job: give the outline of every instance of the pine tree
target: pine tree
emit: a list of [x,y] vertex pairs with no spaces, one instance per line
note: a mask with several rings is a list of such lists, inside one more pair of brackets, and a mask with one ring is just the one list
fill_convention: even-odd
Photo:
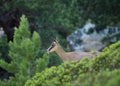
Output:
[[0,84],[3,86],[3,85],[16,86],[23,86],[27,79],[30,79],[36,72],[40,72],[46,68],[48,63],[48,57],[45,53],[43,56],[43,58],[36,58],[36,57],[38,54],[40,50],[41,43],[41,39],[38,33],[36,32],[35,31],[32,35],[32,38],[29,30],[29,24],[27,19],[24,14],[21,18],[21,20],[20,24],[18,28],[16,27],[15,26],[15,30],[13,42],[11,41],[9,44],[10,49],[9,54],[10,58],[11,56],[11,61],[12,62],[8,63],[3,60],[0,60],[0,66],[5,69],[9,72],[14,74],[14,77],[10,77],[10,78],[6,84],[6,82],[2,82],[1,80]]

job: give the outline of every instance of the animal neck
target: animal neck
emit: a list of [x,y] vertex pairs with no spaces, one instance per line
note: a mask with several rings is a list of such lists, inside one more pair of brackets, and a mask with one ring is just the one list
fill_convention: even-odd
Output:
[[57,47],[56,52],[60,57],[63,61],[67,60],[67,56],[66,53],[60,45],[58,45],[58,49]]

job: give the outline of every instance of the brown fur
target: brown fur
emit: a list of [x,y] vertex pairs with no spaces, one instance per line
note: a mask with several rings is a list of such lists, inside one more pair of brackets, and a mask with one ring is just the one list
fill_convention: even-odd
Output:
[[[52,44],[47,50],[48,53],[55,52],[58,54],[63,61],[71,61],[80,60],[85,57],[89,57],[91,59],[96,55],[90,52],[65,52],[62,48],[57,41],[54,41]],[[54,46],[54,47],[53,48],[53,46]],[[52,48],[51,49],[51,47],[52,47]]]

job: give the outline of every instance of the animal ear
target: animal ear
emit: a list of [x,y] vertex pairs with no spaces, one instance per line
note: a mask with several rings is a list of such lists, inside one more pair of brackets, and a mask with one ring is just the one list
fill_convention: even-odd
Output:
[[58,42],[58,37],[54,38],[52,38],[53,42],[59,43]]
[[58,39],[58,37],[56,37],[56,42]]
[[58,42],[58,37],[56,37],[55,42],[59,43]]
[[56,40],[56,39],[52,37],[51,40],[53,42],[57,41]]

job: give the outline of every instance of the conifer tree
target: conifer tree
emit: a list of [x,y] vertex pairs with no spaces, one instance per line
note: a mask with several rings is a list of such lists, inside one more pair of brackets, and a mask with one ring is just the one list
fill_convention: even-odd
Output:
[[15,30],[13,42],[11,41],[9,44],[10,49],[9,54],[10,58],[11,56],[11,61],[12,62],[8,63],[3,60],[0,60],[0,66],[5,69],[9,72],[14,74],[14,77],[10,77],[10,78],[7,82],[7,83],[2,81],[1,80],[0,85],[4,85],[8,86],[6,85],[13,86],[23,86],[27,79],[30,79],[36,72],[40,72],[46,68],[47,66],[48,61],[48,57],[45,53],[43,56],[43,58],[36,58],[36,57],[38,54],[40,50],[41,42],[41,40],[39,34],[36,32],[35,31],[32,35],[32,38],[29,30],[29,24],[27,19],[24,14],[21,18],[21,20],[20,24],[18,28],[16,27],[15,26]]

